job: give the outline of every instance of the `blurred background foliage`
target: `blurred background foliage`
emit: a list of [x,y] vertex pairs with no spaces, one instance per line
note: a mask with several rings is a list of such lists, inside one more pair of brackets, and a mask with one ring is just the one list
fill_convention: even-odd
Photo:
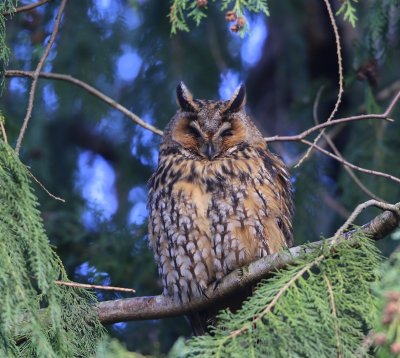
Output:
[[[208,17],[198,27],[189,19],[190,32],[182,32],[172,35],[168,16],[171,4],[167,1],[131,0],[84,0],[68,2],[58,36],[43,71],[68,74],[92,85],[161,130],[176,111],[175,86],[182,79],[198,98],[227,98],[242,80],[248,89],[248,110],[265,136],[296,134],[314,125],[312,111],[318,89],[324,86],[318,109],[320,121],[326,120],[336,100],[338,73],[335,42],[324,1],[268,1],[270,17],[260,14],[246,14],[248,33],[242,38],[232,31],[217,3],[210,2],[205,10]],[[159,137],[133,123],[119,112],[83,90],[65,82],[40,79],[33,113],[21,152],[21,159],[50,192],[65,199],[66,203],[57,202],[37,186],[44,222],[51,242],[62,259],[70,278],[75,281],[135,288],[138,296],[160,294],[161,287],[151,253],[147,247],[146,183],[157,163]],[[345,76],[345,93],[337,118],[368,112],[381,112],[400,87],[400,69],[399,4],[396,0],[365,1],[355,4],[358,20],[355,27],[340,17],[336,17],[341,37]],[[306,148],[302,144],[293,142],[276,142],[269,146],[290,165],[294,185],[296,210],[294,225],[296,245],[332,235],[356,205],[368,199],[338,163],[316,153],[296,170],[293,166]],[[358,165],[400,176],[400,123],[370,120],[333,128],[328,132],[346,159]],[[34,70],[49,38],[60,1],[52,1],[33,10],[7,17],[6,26],[10,56],[7,69]],[[166,353],[178,337],[191,334],[184,318],[114,324],[107,329],[129,349],[146,355]],[[7,78],[1,99],[0,110],[5,118],[9,141],[14,145],[26,111],[30,79]],[[360,178],[372,192],[391,203],[399,201],[400,187],[389,180],[361,174]],[[393,251],[398,234],[378,244],[386,255]],[[123,294],[98,292],[99,300],[121,298]],[[357,223],[364,223],[375,213],[371,210],[361,216]],[[338,11],[341,1],[332,1],[333,8]],[[391,117],[398,119],[398,108]],[[20,6],[31,1],[20,1]]]

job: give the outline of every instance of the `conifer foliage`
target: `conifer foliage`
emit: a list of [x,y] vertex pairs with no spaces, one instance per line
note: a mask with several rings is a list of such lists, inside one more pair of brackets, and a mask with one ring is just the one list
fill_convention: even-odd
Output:
[[0,357],[26,356],[57,357],[89,356],[95,352],[99,340],[103,334],[103,329],[97,319],[93,304],[96,297],[83,290],[59,286],[54,283],[55,280],[67,280],[66,274],[59,258],[52,249],[44,231],[36,197],[31,187],[27,168],[20,162],[13,149],[0,139],[0,291],[2,295],[2,303],[0,307]]
[[363,341],[365,330],[372,325],[376,315],[377,299],[371,292],[371,284],[377,280],[381,258],[374,244],[366,236],[356,235],[356,244],[343,241],[337,245],[333,251],[328,245],[298,260],[296,264],[276,273],[272,278],[261,283],[255,293],[236,314],[226,310],[219,317],[219,323],[213,330],[211,335],[196,337],[189,341],[184,350],[186,357],[331,357],[337,356],[348,357],[356,356]]

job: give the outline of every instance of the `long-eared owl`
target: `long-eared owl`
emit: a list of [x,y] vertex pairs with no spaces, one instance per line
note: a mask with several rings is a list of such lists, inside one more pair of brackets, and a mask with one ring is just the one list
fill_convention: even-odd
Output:
[[246,94],[244,85],[240,85],[228,101],[218,100],[196,100],[182,82],[177,86],[177,101],[180,108],[166,127],[160,149],[158,167],[149,182],[149,239],[162,279],[165,295],[169,295],[181,302],[186,302],[203,294],[208,285],[219,280],[233,270],[265,256],[276,252],[292,245],[292,229],[291,222],[293,207],[289,174],[282,161],[268,150],[265,140],[244,109]]

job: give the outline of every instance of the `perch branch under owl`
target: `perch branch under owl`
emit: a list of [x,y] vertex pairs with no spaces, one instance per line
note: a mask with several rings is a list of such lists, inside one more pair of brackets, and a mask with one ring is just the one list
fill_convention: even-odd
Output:
[[[98,312],[100,321],[104,324],[109,324],[124,321],[158,319],[184,315],[193,311],[199,310],[217,302],[237,290],[253,285],[263,278],[267,277],[273,271],[283,268],[294,261],[299,256],[315,250],[323,244],[323,241],[318,241],[310,244],[294,247],[287,251],[274,254],[263,258],[235,271],[224,277],[215,289],[213,285],[208,288],[204,297],[195,300],[183,305],[175,302],[170,298],[163,295],[121,299],[110,301],[105,301],[98,304]],[[399,224],[400,220],[400,216],[394,212],[390,211],[385,211],[361,227],[361,232],[375,240],[380,240],[393,231]],[[355,231],[351,231],[344,234],[345,239],[351,240]],[[396,208],[400,208],[400,204],[396,204]]]

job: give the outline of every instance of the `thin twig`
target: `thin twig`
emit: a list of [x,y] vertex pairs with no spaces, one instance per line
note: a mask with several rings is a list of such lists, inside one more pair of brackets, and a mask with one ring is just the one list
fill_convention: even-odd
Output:
[[95,289],[112,291],[129,292],[134,293],[137,291],[133,290],[135,289],[110,286],[95,285],[87,284],[83,284],[74,282],[70,282],[60,281],[57,280],[53,282],[57,283],[56,284],[65,286],[74,287],[84,288],[91,289]]
[[343,233],[355,220],[362,211],[371,206],[374,206],[383,210],[387,210],[392,212],[400,217],[400,208],[399,204],[394,205],[386,203],[371,199],[371,200],[358,205],[346,221],[336,232],[332,239],[335,242]]
[[261,319],[271,311],[280,298],[299,278],[303,276],[304,273],[308,271],[313,267],[321,262],[325,256],[324,255],[320,255],[312,262],[306,265],[283,286],[274,297],[272,301],[268,305],[265,309],[252,320],[251,324],[244,325],[243,327],[230,333],[227,339],[233,338],[247,330],[254,325],[253,324]]
[[5,143],[8,144],[7,136],[4,125],[3,120],[4,122],[4,117],[0,116],[0,126],[3,138]]
[[330,152],[311,142],[307,140],[301,138],[300,142],[306,145],[311,146],[315,149],[324,154],[336,160],[344,165],[361,172],[372,175],[379,176],[389,179],[400,184],[400,178],[397,177],[389,174],[373,170],[363,168],[355,165],[349,162],[342,157],[341,158]]
[[41,0],[34,3],[22,6],[15,9],[15,11],[11,12],[4,12],[3,15],[5,16],[9,16],[14,14],[31,10],[44,4],[52,0]]
[[[344,168],[360,189],[367,195],[376,200],[381,201],[385,201],[371,192],[361,181],[356,175],[352,169],[345,165]],[[314,103],[313,110],[313,118],[316,126],[319,124],[318,113],[318,108],[321,95],[323,90],[323,85],[318,92]],[[326,142],[337,156],[343,160],[344,159],[340,152],[329,135],[328,135],[322,131],[321,133],[323,137]]]
[[335,198],[330,195],[330,194],[323,190],[319,190],[318,195],[321,197],[325,204],[335,211],[338,215],[344,219],[347,219],[350,214],[350,212]]
[[[280,141],[298,141],[305,138],[312,133],[321,129],[332,126],[348,122],[353,122],[362,120],[375,119],[382,119],[391,122],[395,121],[393,119],[389,118],[384,114],[365,114],[361,115],[353,116],[333,120],[316,125],[304,131],[299,134],[290,136],[280,136],[278,135],[270,137],[263,138],[267,141],[267,143],[271,142]],[[396,97],[396,104],[399,98],[400,91]],[[7,75],[8,70],[5,74]]]
[[338,326],[337,313],[334,295],[333,288],[326,274],[323,274],[327,286],[330,298],[330,301],[332,309],[332,314],[334,318],[335,334],[336,337],[337,355],[338,358],[341,358],[340,345],[339,327]]
[[19,155],[19,153],[23,138],[27,128],[29,120],[31,117],[33,109],[33,104],[37,86],[40,71],[42,70],[44,63],[48,56],[55,39],[58,32],[62,16],[67,0],[62,0],[56,17],[52,33],[49,41],[42,56],[41,57],[33,74],[33,78],[29,95],[28,106],[27,110],[17,141],[15,150],[17,155]]
[[28,173],[32,178],[47,194],[54,199],[65,203],[65,200],[50,193],[42,183],[33,175],[29,169],[28,168]]
[[[332,120],[338,109],[341,102],[342,97],[343,93],[343,69],[342,62],[341,47],[340,38],[338,30],[335,19],[329,0],[324,0],[325,5],[329,15],[330,22],[332,26],[334,32],[336,47],[338,65],[339,85],[339,89],[335,105],[327,121],[328,123]],[[299,167],[309,155],[313,147],[310,147],[305,154],[295,166],[295,168]],[[324,132],[323,129],[315,139],[313,143],[316,144],[321,137]]]
[[[163,132],[159,129],[146,122],[125,107],[106,95],[95,88],[84,82],[69,75],[54,73],[50,73],[40,72],[39,77],[50,79],[65,81],[73,84],[83,89],[116,109],[125,115],[132,120],[132,121],[146,129],[147,129],[156,134],[162,136]],[[31,71],[7,70],[9,71],[5,71],[5,77],[33,77],[34,73]]]
[[[364,185],[351,168],[345,165],[344,168],[356,184],[365,194],[378,201],[384,202],[386,201],[373,193]],[[335,154],[337,156],[341,159],[344,160],[343,156],[341,154],[331,139],[324,132],[323,136],[324,134],[325,139]]]

